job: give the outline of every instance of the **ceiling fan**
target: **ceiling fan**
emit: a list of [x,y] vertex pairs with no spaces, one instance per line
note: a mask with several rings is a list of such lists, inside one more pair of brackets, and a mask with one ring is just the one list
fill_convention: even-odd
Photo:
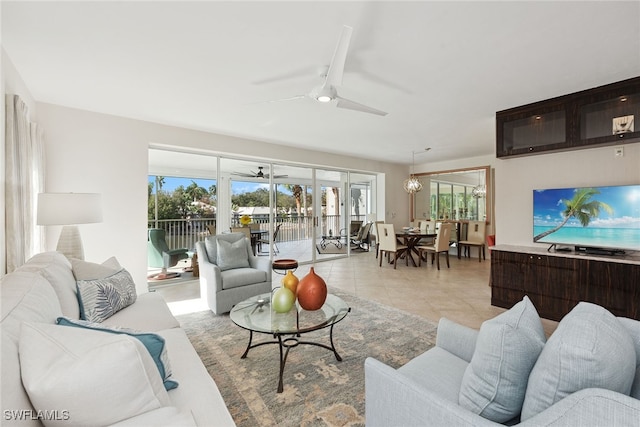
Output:
[[[268,173],[264,173],[263,171],[263,167],[262,166],[258,166],[258,172],[255,172],[251,171],[251,174],[244,173],[238,172],[233,172],[232,175],[244,177],[268,179],[270,175]],[[273,175],[274,179],[282,178],[286,178],[289,176],[287,175]]]
[[323,103],[329,103],[336,100],[335,105],[339,108],[343,108],[382,116],[386,116],[387,112],[382,111],[356,102],[342,97],[338,93],[337,86],[342,86],[343,73],[348,49],[353,28],[345,25],[342,30],[341,35],[333,55],[331,62],[325,75],[323,84],[312,89],[309,93],[288,98],[268,102],[290,101],[299,99],[308,98]]

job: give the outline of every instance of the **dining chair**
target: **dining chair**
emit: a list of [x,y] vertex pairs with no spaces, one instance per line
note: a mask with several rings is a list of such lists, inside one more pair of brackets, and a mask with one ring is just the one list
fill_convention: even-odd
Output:
[[[430,232],[430,221],[426,220],[420,220],[418,221],[419,233],[422,234],[429,234]],[[422,245],[429,245],[433,244],[435,238],[431,237],[425,237],[420,240],[419,244]]]
[[435,258],[437,265],[437,269],[440,270],[440,262],[439,264],[440,254],[444,253],[446,256],[447,267],[450,268],[449,257],[450,240],[452,224],[448,223],[442,223],[439,228],[435,241],[433,245],[423,245],[417,246],[419,257],[419,266],[421,266],[421,262],[423,258],[423,253],[431,253],[431,260],[432,264]]
[[245,234],[247,238],[251,239],[250,228],[248,227],[230,227],[230,231],[233,232],[240,232]]
[[370,238],[372,246],[373,245],[375,245],[376,251],[376,258],[378,258],[379,250],[378,230],[378,224],[383,224],[384,222],[383,220],[379,220],[374,222],[371,228]]
[[210,224],[206,226],[208,230],[210,235],[216,235],[216,225],[214,224]]
[[478,247],[478,258],[479,262],[486,258],[485,253],[486,225],[485,221],[469,221],[468,223],[466,239],[458,241],[458,258],[461,258],[461,248],[464,249],[465,256],[470,256],[470,247]]
[[[383,258],[385,253],[387,254],[387,258],[390,259],[390,254],[394,253],[394,269],[396,269],[399,256],[407,251],[408,247],[405,245],[399,244],[397,240],[393,224],[378,224],[378,237],[380,256],[379,266],[381,267]],[[407,267],[409,255],[406,253],[405,260]]]

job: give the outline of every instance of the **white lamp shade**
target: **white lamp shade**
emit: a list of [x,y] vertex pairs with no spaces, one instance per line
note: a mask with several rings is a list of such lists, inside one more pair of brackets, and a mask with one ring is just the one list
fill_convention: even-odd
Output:
[[65,225],[84,224],[102,222],[101,194],[93,193],[38,193],[37,218],[37,225]]

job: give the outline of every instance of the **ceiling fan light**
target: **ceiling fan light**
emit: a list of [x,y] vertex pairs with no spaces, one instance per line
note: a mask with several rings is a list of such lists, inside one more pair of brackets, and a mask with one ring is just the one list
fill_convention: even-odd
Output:
[[327,103],[331,101],[332,99],[330,96],[326,95],[320,95],[315,99],[320,102]]

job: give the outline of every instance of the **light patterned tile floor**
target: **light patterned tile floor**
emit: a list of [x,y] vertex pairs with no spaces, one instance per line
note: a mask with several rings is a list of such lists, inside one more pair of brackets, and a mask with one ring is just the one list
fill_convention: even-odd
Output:
[[[385,261],[379,266],[374,251],[356,254],[351,257],[316,263],[314,267],[316,273],[323,277],[329,286],[421,316],[436,323],[442,316],[471,328],[479,329],[483,321],[490,319],[506,310],[490,305],[491,291],[489,283],[490,259],[479,263],[477,258],[457,259],[452,249],[450,260],[451,267],[447,269],[444,256],[441,260],[441,270],[437,270],[436,266],[423,262],[421,267],[406,266],[401,262],[396,269]],[[199,281],[190,281],[173,285],[157,286],[153,288],[164,296],[175,313],[206,309],[206,304],[199,299]],[[547,334],[551,334],[558,323],[543,319],[543,325]],[[300,279],[307,274],[311,265],[301,265],[295,273]],[[274,274],[274,286],[278,285],[282,276]]]

